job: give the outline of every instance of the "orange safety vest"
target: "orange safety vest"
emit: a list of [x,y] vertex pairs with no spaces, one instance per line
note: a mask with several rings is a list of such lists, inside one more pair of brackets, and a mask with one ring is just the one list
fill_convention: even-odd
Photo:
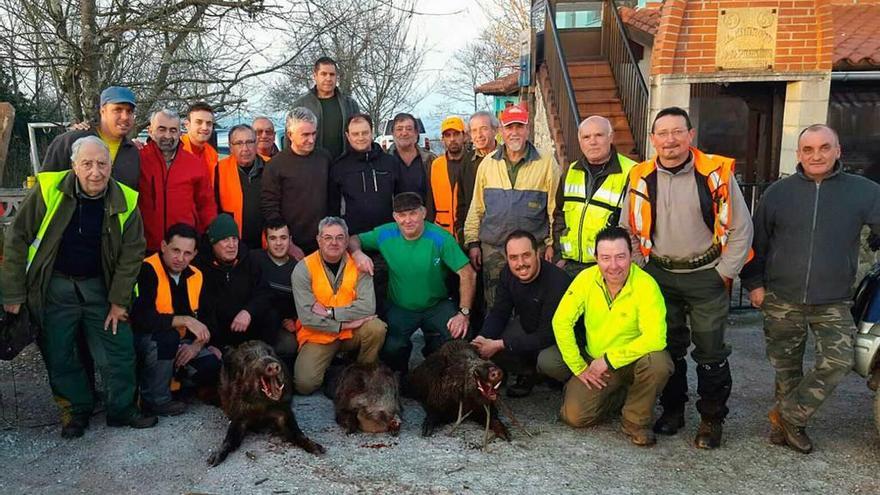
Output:
[[434,222],[443,228],[451,234],[455,235],[455,228],[457,205],[457,199],[458,183],[454,185],[450,184],[447,160],[445,154],[436,158],[431,165],[431,188],[435,210],[435,217]]
[[[711,207],[700,200],[704,217],[713,232],[713,242],[720,245],[723,251],[727,247],[731,218],[730,195],[729,185],[736,164],[734,159],[717,155],[708,155],[691,146],[690,150],[694,157],[695,172],[706,181],[708,188],[708,198],[711,202]],[[629,195],[630,202],[629,217],[630,228],[638,238],[640,250],[645,257],[649,256],[653,245],[652,238],[654,215],[653,209],[656,198],[656,157],[635,166],[630,172]],[[749,259],[754,255],[750,250]]]
[[206,166],[210,182],[213,188],[214,177],[219,158],[218,152],[209,143],[205,143],[201,150],[202,151],[196,151],[193,146],[188,135],[184,134],[180,139],[184,150],[193,154],[198,158],[202,159]]
[[[174,314],[170,283],[169,284],[168,276],[158,252],[145,259],[145,263],[151,266],[156,274],[158,282],[155,304],[156,311],[160,314],[169,315]],[[193,266],[189,267],[194,273],[186,279],[187,287],[187,292],[190,308],[195,315],[199,308],[199,300],[203,283],[203,277],[201,271]],[[177,330],[181,338],[185,336],[186,332],[186,327],[179,327]]]
[[[303,259],[311,279],[311,285],[315,300],[327,308],[336,307],[343,307],[351,305],[357,299],[357,288],[358,272],[354,260],[347,252],[345,256],[345,264],[343,268],[342,280],[339,289],[335,293],[324,266],[318,250]],[[338,340],[347,340],[353,337],[353,329],[343,329],[337,334],[314,329],[304,326],[297,319],[296,326],[296,337],[300,348],[306,343],[328,344]]]
[[239,237],[242,233],[243,219],[243,195],[237,162],[235,158],[230,155],[219,162],[217,166],[219,184],[216,186],[219,193],[219,198],[218,211],[227,212],[233,216],[239,231]]

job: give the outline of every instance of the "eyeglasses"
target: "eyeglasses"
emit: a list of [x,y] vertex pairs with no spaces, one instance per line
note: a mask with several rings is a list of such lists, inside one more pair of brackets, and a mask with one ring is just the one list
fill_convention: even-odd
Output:
[[253,146],[257,143],[256,142],[255,140],[248,140],[244,141],[235,141],[230,143],[230,145],[235,146]]
[[688,130],[679,128],[671,131],[666,130],[653,133],[657,138],[664,140],[671,136],[676,139],[681,139],[686,133],[687,135]]
[[256,129],[255,132],[259,135],[266,134],[270,135],[275,133],[274,132],[272,129]]
[[329,236],[331,235],[324,235],[320,236],[321,241],[328,243],[334,241],[338,243],[344,243],[346,239],[346,235]]

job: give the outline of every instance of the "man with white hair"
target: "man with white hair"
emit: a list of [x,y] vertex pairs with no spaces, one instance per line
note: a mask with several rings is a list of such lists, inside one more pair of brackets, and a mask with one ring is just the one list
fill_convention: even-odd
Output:
[[276,143],[276,137],[274,124],[272,120],[265,116],[258,116],[251,123],[257,137],[257,154],[267,162],[280,151]]
[[194,226],[199,234],[203,234],[217,214],[217,207],[207,170],[200,159],[184,149],[180,141],[181,129],[179,115],[167,109],[161,109],[151,116],[148,132],[150,139],[140,151],[139,207],[144,220],[144,233],[147,244],[147,252],[151,254],[159,251],[161,243],[168,228],[178,223]]
[[98,136],[85,136],[72,144],[72,170],[38,173],[37,185],[25,199],[7,231],[1,280],[4,310],[16,315],[26,306],[32,320],[40,326],[39,345],[45,361],[53,394],[61,410],[63,438],[76,438],[84,434],[94,407],[94,396],[76,344],[78,334],[82,333],[104,384],[107,425],[147,428],[157,424],[156,417],[142,417],[135,405],[135,360],[132,330],[127,322],[133,287],[144,255],[143,223],[137,205],[137,192],[111,178],[111,162],[109,149]]
[[301,260],[305,254],[315,251],[318,246],[314,233],[315,228],[320,220],[328,215],[328,177],[332,158],[324,148],[316,148],[316,140],[318,119],[312,111],[304,107],[296,107],[287,114],[285,126],[290,146],[277,154],[266,167],[262,185],[261,210],[267,223],[282,219],[288,227],[291,238],[290,255],[297,260]]
[[553,235],[559,258],[557,265],[574,277],[582,270],[596,264],[594,248],[596,235],[606,227],[619,224],[620,208],[625,196],[630,169],[637,164],[625,155],[618,153],[613,143],[614,133],[612,123],[605,117],[593,115],[581,121],[578,130],[578,138],[582,157],[568,166],[556,191],[556,208],[554,214]]
[[529,113],[521,105],[513,105],[503,111],[500,118],[504,145],[483,159],[477,171],[473,196],[464,227],[464,236],[472,266],[477,269],[482,267],[487,307],[492,307],[495,299],[495,290],[501,271],[507,264],[504,253],[503,243],[507,236],[515,230],[522,229],[532,234],[542,246],[541,255],[549,261],[553,256],[553,245],[552,228],[555,205],[555,195],[560,173],[551,153],[540,153],[528,139]]

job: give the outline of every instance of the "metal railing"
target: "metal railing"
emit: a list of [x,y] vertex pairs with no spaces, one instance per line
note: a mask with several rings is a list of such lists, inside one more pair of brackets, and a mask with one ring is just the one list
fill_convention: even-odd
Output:
[[545,6],[544,57],[550,80],[552,104],[556,111],[558,117],[563,138],[561,153],[566,163],[573,161],[577,158],[579,149],[577,129],[580,118],[577,103],[556,24],[555,13],[551,5],[549,1]]
[[604,4],[602,32],[602,54],[609,61],[616,83],[624,111],[626,115],[635,143],[635,150],[641,158],[645,158],[647,135],[647,120],[649,108],[648,90],[633,53],[622,21],[618,12],[616,0],[606,0]]

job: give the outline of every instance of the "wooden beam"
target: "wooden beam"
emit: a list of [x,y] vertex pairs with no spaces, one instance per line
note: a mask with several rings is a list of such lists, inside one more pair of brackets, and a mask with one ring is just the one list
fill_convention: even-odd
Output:
[[7,160],[9,145],[11,140],[13,127],[15,116],[15,109],[9,102],[0,102],[0,184],[2,184]]

